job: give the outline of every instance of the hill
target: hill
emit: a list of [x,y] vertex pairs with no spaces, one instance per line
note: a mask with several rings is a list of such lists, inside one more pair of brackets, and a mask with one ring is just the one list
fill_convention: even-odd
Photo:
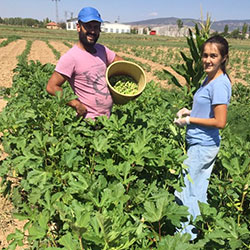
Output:
[[[160,18],[150,19],[132,22],[126,23],[127,24],[138,26],[143,26],[152,27],[168,25],[176,25],[178,19],[181,19],[184,25],[187,26],[193,27],[195,22],[196,23],[200,21],[201,20],[189,18],[183,18],[170,17],[166,18]],[[250,19],[246,19],[248,20],[229,20],[213,21],[212,24],[211,28],[212,30],[220,32],[224,31],[225,24],[226,25],[228,25],[229,29],[229,31],[232,31],[238,28],[241,32],[242,27],[245,23],[250,26]]]

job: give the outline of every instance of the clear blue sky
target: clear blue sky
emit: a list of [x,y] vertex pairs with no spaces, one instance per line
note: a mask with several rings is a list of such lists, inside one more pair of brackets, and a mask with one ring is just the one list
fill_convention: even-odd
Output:
[[[208,12],[214,21],[233,19],[250,19],[250,0],[167,0],[57,0],[59,22],[65,20],[65,12],[67,12],[67,18],[69,19],[73,11],[73,17],[77,17],[78,12],[82,7],[89,6],[97,8],[101,14],[103,20],[112,22],[116,21],[123,22],[128,22],[144,20],[154,18],[169,17],[201,19],[201,8],[205,20]],[[55,0],[0,0],[0,17],[20,17],[25,18],[27,17],[42,20],[47,17],[56,22],[56,4]]]

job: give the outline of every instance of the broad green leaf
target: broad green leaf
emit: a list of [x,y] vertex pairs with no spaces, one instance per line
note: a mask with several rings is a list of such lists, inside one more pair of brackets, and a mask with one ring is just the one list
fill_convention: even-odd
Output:
[[80,246],[78,244],[73,238],[70,232],[67,233],[67,234],[61,237],[58,241],[61,245],[62,245],[68,250],[73,250],[80,249]]
[[30,238],[34,240],[38,239],[42,239],[46,234],[46,230],[38,225],[33,224],[28,230],[29,232],[29,236],[32,237]]

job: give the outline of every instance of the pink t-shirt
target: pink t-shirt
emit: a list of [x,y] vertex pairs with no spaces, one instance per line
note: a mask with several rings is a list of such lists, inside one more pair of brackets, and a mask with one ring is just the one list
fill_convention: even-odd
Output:
[[68,77],[71,86],[74,92],[78,97],[79,101],[85,105],[87,109],[87,113],[86,118],[96,118],[94,117],[105,115],[109,117],[110,115],[113,103],[111,95],[107,85],[105,76],[106,72],[107,66],[112,63],[115,57],[115,53],[104,46],[100,44],[95,44],[96,54],[91,54],[88,52],[81,49],[76,45],[75,45],[67,52],[60,58],[56,66],[55,71]]

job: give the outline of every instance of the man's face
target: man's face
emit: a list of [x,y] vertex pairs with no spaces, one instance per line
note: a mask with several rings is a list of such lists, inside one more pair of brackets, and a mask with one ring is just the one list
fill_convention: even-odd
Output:
[[78,27],[79,37],[80,42],[85,46],[90,47],[94,46],[98,39],[100,34],[100,27],[101,23],[96,21],[90,21],[92,22],[84,23],[80,23]]

